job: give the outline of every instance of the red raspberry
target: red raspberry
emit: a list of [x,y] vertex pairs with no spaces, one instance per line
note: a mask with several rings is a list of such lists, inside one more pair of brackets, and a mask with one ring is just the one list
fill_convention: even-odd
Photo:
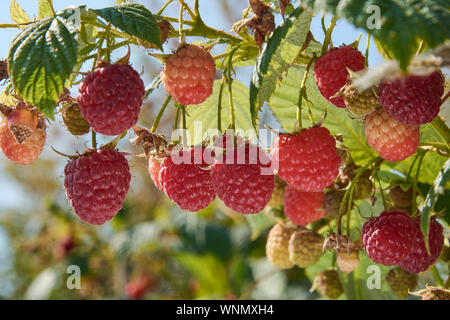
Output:
[[291,185],[288,185],[285,190],[284,205],[284,213],[292,222],[300,226],[305,226],[326,216],[326,211],[321,208],[324,201],[324,192],[303,192],[299,191]]
[[316,61],[314,69],[315,73],[314,77],[317,85],[321,93],[325,98],[336,106],[342,108],[346,107],[344,100],[342,96],[330,99],[330,97],[336,94],[347,82],[349,74],[346,67],[356,72],[365,68],[365,58],[359,51],[349,46],[343,46],[332,50],[325,54]]
[[441,102],[441,97],[444,91],[444,78],[441,72],[436,71],[426,76],[418,76],[410,75],[405,77],[401,77],[390,81],[385,81],[380,84],[378,88],[379,97],[378,101],[391,116],[400,121],[406,124],[413,124],[417,125],[431,122],[439,113]]
[[384,211],[381,215],[366,222],[363,226],[361,236],[361,240],[369,257],[376,263],[382,264],[388,266],[397,264],[409,254],[416,234],[416,229],[413,220],[402,211]]
[[411,252],[397,265],[407,271],[416,274],[427,270],[432,265],[433,265],[440,255],[444,244],[443,228],[439,223],[433,220],[430,221],[429,234],[429,246],[431,255],[428,255],[425,245],[423,234],[420,229],[420,218],[413,219],[416,230],[416,235],[413,241]]
[[79,88],[78,102],[81,113],[95,131],[101,134],[108,135],[117,135],[122,133],[130,128],[137,123],[138,118],[145,92],[144,84],[139,75],[130,65],[115,63],[102,67],[96,68],[84,79]]
[[152,157],[149,157],[149,172],[150,176],[154,183],[156,187],[162,191],[163,191],[159,179],[159,174],[161,167],[161,162],[158,160]]
[[314,127],[303,131],[299,134],[280,134],[274,141],[271,153],[273,163],[281,178],[301,191],[310,192],[318,192],[323,191],[325,187],[329,186],[338,175],[341,161],[336,149],[336,142],[327,129],[323,127]]
[[210,53],[201,47],[194,45],[188,45],[182,47],[175,53],[166,60],[164,69],[161,74],[161,78],[164,84],[165,89],[169,94],[173,96],[174,100],[184,105],[199,104],[206,100],[212,93],[213,84],[215,77],[215,65],[214,60]]
[[393,118],[382,109],[378,109],[366,118],[365,129],[365,133],[368,145],[375,149],[383,159],[390,161],[398,161],[403,160],[414,154],[419,144],[420,136],[419,126],[403,124],[403,123]]
[[212,173],[215,188],[220,199],[224,201],[225,205],[237,212],[247,214],[258,213],[266,206],[270,199],[274,188],[274,176],[269,157],[265,154],[263,150],[257,146],[247,142],[236,147],[225,149],[225,154],[215,163]]
[[28,165],[35,161],[40,154],[42,153],[46,138],[45,124],[31,111],[23,109],[19,110],[15,109],[6,115],[6,120],[0,122],[0,147],[5,156],[15,163],[23,165]]
[[183,150],[168,157],[162,162],[159,177],[159,181],[162,188],[165,192],[168,198],[173,201],[183,210],[195,212],[205,208],[214,200],[216,193],[213,187],[209,167],[214,160],[206,158],[208,153],[212,157],[211,149],[199,147],[194,147],[187,150]]
[[128,163],[126,159],[119,151],[109,149],[90,150],[83,155],[67,164],[65,168],[65,177],[64,184],[67,196],[76,214],[84,221],[91,224],[101,225],[113,218],[122,207],[124,201],[129,189],[131,177]]

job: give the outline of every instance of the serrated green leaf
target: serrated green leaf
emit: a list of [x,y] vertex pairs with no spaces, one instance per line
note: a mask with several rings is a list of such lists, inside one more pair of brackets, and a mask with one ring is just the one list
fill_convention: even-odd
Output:
[[51,17],[42,19],[31,24],[18,35],[13,41],[10,48],[8,58],[8,65],[10,78],[16,92],[28,102],[39,108],[39,110],[53,120],[53,113],[59,96],[63,89],[65,80],[69,78],[77,61],[77,42],[73,33],[66,28],[64,20],[60,17]]
[[30,22],[29,16],[28,15],[20,6],[16,0],[11,0],[10,7],[10,16],[14,23],[21,24]]
[[276,29],[271,37],[265,45],[257,61],[250,86],[250,107],[253,124],[256,124],[257,115],[258,111],[265,101],[267,101],[274,91],[278,80],[283,74],[298,57],[304,48],[303,47],[308,34],[312,16],[312,11],[301,8],[296,9],[286,18],[285,22]]
[[[415,54],[419,40],[423,39],[425,44],[433,48],[450,38],[450,15],[448,0],[369,0],[365,1],[357,0],[304,0],[302,3],[316,10],[333,14],[339,17],[346,18],[349,22],[373,35],[400,63],[401,69],[406,69],[411,57]],[[380,28],[374,28],[371,22],[373,18],[376,18],[377,10],[379,10],[379,16]]]
[[[315,122],[319,122],[327,109],[327,117],[322,125],[329,129],[332,134],[342,134],[344,139],[344,144],[351,149],[352,159],[358,164],[363,164],[368,160],[376,156],[375,151],[367,145],[364,133],[364,126],[362,122],[350,118],[349,114],[346,109],[336,107],[327,101],[320,93],[315,82],[312,72],[309,72],[306,84],[307,92],[307,96],[310,101],[311,110],[314,117]],[[284,130],[288,132],[292,132],[297,122],[296,118],[301,82],[306,68],[303,66],[294,66],[289,69],[288,73],[281,82],[269,100],[268,104]],[[306,104],[302,102],[302,124],[304,128],[311,126],[312,124],[309,118]]]
[[[188,131],[191,136],[191,140],[194,145],[202,142],[205,137],[206,130],[213,130],[218,128],[218,105],[220,86],[221,80],[214,81],[213,94],[207,100],[200,104],[190,106],[186,109],[188,113],[187,124]],[[249,139],[254,138],[254,133],[249,108],[248,87],[238,80],[233,80],[232,87],[235,117],[236,130],[243,131],[241,136]],[[221,122],[222,131],[225,131],[230,125],[230,111],[228,95],[228,88],[225,84],[222,95]]]
[[444,194],[444,190],[448,181],[450,181],[450,158],[444,165],[437,176],[427,196],[423,207],[422,212],[420,223],[420,227],[424,237],[427,250],[429,251],[428,235],[431,215],[438,199],[440,195]]
[[[423,159],[421,167],[418,178],[417,182],[432,184],[435,178],[438,174],[440,170],[443,166],[447,158],[434,152],[427,152]],[[414,160],[414,156],[411,156],[406,159],[402,161],[397,162],[393,162],[383,161],[380,169],[388,171],[392,169],[396,170],[402,173],[406,176],[408,173],[412,165]],[[411,175],[415,176],[417,167],[417,162]]]
[[53,15],[52,7],[52,0],[39,0],[38,9],[38,18],[40,19],[45,17],[49,17]]
[[134,36],[146,41],[160,48],[161,46],[160,30],[156,20],[150,11],[140,4],[132,3],[124,3],[116,6],[93,10],[94,11],[105,20],[129,35]]

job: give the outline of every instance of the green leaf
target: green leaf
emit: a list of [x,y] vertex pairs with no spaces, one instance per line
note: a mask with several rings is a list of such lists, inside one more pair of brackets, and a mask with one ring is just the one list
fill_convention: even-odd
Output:
[[435,205],[440,195],[443,195],[447,182],[450,181],[450,159],[446,161],[443,167],[440,171],[432,186],[426,198],[425,203],[422,210],[422,214],[420,223],[420,227],[424,236],[426,247],[429,252],[428,235],[431,215],[433,211]]
[[187,269],[200,284],[199,293],[202,296],[211,296],[215,295],[220,297],[229,292],[230,288],[227,271],[224,266],[223,262],[216,257],[210,254],[200,255],[192,253],[183,252],[175,253],[175,259],[186,269]]
[[152,44],[160,48],[161,47],[160,30],[156,20],[150,11],[140,4],[132,3],[125,3],[116,6],[93,10],[104,19],[131,36],[135,36]]
[[[333,134],[342,134],[344,139],[344,144],[350,148],[353,160],[358,164],[362,164],[376,156],[375,151],[367,145],[364,133],[364,126],[362,122],[352,119],[346,109],[336,107],[330,103],[323,97],[318,89],[311,71],[311,69],[306,80],[307,96],[310,101],[311,110],[314,117],[315,122],[319,122],[327,109],[327,116],[323,124]],[[281,82],[269,100],[269,106],[285,131],[292,132],[297,122],[296,117],[298,103],[301,83],[305,70],[305,66],[294,66],[289,69],[287,76]],[[304,128],[311,126],[312,124],[309,118],[306,104],[303,100],[302,107],[302,124]]]
[[[220,133],[217,131],[218,125],[218,105],[220,86],[221,80],[215,80],[213,88],[213,94],[207,100],[200,104],[187,107],[188,118],[186,122],[188,131],[191,137],[192,144],[195,145],[200,143],[206,138],[205,134],[208,129],[210,136]],[[233,80],[232,87],[236,129],[242,137],[249,138],[254,138],[255,133],[253,129],[249,108],[248,87],[238,80]],[[224,85],[222,96],[221,119],[222,132],[230,126],[230,111],[228,95],[228,86]]]
[[297,8],[286,19],[284,23],[276,29],[258,57],[250,87],[250,107],[253,124],[256,124],[257,114],[263,103],[269,99],[275,89],[277,81],[296,60],[304,49],[304,45],[307,38],[312,17],[312,11],[301,8]]
[[28,15],[20,6],[16,0],[11,0],[10,7],[10,15],[13,22],[19,24],[31,22]]
[[23,30],[13,41],[10,48],[8,58],[8,65],[11,81],[16,92],[28,102],[39,108],[39,110],[53,120],[53,112],[60,94],[63,90],[65,80],[69,78],[77,61],[77,42],[72,30],[70,31],[65,25],[65,21],[60,17],[50,17],[36,21]]
[[244,215],[249,224],[251,232],[251,240],[255,240],[266,230],[270,227],[274,225],[274,222],[270,219],[262,212],[256,214]]
[[[339,271],[341,281],[346,295],[349,300],[397,300],[398,298],[394,295],[385,279],[390,269],[387,267],[382,265],[376,264],[372,261],[370,259],[365,252],[360,252],[359,256],[360,258],[360,264],[352,273],[348,274]],[[379,287],[376,286],[378,276],[379,274]],[[374,282],[369,281],[373,278]],[[370,287],[369,284],[375,285]]]
[[40,19],[45,17],[49,17],[53,15],[52,7],[52,1],[50,0],[39,0],[38,9],[38,18]]
[[[322,11],[336,15],[336,16],[346,18],[349,22],[373,35],[387,50],[396,59],[400,62],[401,68],[405,70],[411,58],[415,53],[418,46],[419,40],[423,40],[425,44],[432,48],[437,46],[450,38],[450,13],[447,0],[369,0],[365,1],[357,0],[304,0],[302,3],[318,11]],[[380,28],[374,28],[372,24],[374,18],[376,14],[376,10],[379,10],[379,14]]]

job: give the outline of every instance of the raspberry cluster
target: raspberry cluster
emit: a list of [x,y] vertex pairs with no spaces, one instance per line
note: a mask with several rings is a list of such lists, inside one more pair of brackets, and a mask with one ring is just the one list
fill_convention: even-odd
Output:
[[365,223],[362,229],[361,240],[369,257],[375,262],[388,266],[393,265],[397,265],[404,270],[414,274],[422,272],[426,270],[435,263],[441,252],[444,244],[443,229],[439,223],[432,219],[430,222],[428,244],[429,242],[430,254],[427,252],[423,234],[420,228],[420,217],[412,219],[403,211],[385,211],[379,216]]

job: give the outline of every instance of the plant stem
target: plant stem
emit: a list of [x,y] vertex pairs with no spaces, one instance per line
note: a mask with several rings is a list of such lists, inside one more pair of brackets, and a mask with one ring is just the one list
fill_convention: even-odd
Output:
[[[299,101],[297,107],[297,120],[300,130],[302,127],[302,121],[301,117],[302,101],[304,96],[306,100],[306,83],[309,71],[312,64],[315,60],[314,56],[310,61],[309,61],[302,78],[300,89],[299,97]],[[312,123],[313,122],[312,115],[311,113],[310,115]]]
[[374,175],[379,185],[381,197],[382,197],[383,205],[384,209],[387,210],[388,208],[387,202],[386,200],[379,176],[379,170],[377,162],[374,167]]
[[168,5],[174,1],[175,0],[168,0],[161,8],[156,14],[157,15],[161,15],[164,10],[166,9]]
[[153,133],[155,132],[158,127],[163,114],[172,97],[171,95],[168,95],[160,110],[157,115],[155,119],[152,127],[150,131]]
[[182,127],[185,131],[187,127],[186,122],[186,106],[182,105]]
[[235,132],[235,114],[233,98],[232,87],[232,79],[228,79],[228,92],[230,111],[230,121],[231,127]]
[[176,130],[178,128],[179,118],[180,112],[180,108],[175,108],[177,109],[174,123],[173,128],[173,130]]
[[179,26],[179,40],[180,44],[183,43],[184,39],[183,34],[183,16],[184,2],[182,1],[180,1],[179,18],[178,22]]
[[91,133],[92,147],[93,149],[97,149],[96,133],[93,129],[91,129]]
[[416,214],[417,208],[417,198],[416,200],[417,194],[418,182],[421,166],[424,158],[427,152],[427,150],[425,150],[420,156],[420,158],[417,169],[416,174],[414,181],[413,188],[412,207],[411,211],[413,216],[417,215]]
[[370,46],[371,34],[368,34],[367,42],[366,45],[365,60],[365,64],[366,68],[368,66],[369,50]]
[[218,102],[218,123],[217,123],[219,132],[222,132],[221,121],[221,115],[222,103],[223,91],[225,82],[225,78],[223,75],[221,82],[219,91]]
[[321,55],[324,55],[328,50],[329,45],[331,42],[331,37],[332,33],[337,21],[337,16],[333,16],[333,17],[330,23],[326,32],[325,38],[323,43]]

